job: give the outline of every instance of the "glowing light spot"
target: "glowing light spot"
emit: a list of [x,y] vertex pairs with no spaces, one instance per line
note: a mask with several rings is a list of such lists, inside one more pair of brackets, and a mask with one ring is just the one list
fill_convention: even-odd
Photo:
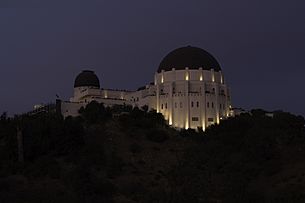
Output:
[[188,81],[189,79],[189,75],[190,74],[186,73],[185,80]]
[[200,81],[204,80],[203,79],[202,73],[200,76]]
[[185,129],[189,129],[188,117],[186,117],[185,128]]
[[205,119],[203,117],[202,122],[202,130],[205,131]]

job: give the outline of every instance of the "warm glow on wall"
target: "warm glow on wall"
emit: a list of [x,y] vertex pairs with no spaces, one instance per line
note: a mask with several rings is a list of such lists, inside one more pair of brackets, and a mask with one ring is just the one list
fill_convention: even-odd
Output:
[[187,115],[185,125],[185,129],[189,129],[188,117]]
[[108,98],[107,91],[104,92],[104,97],[107,98]]
[[205,119],[203,117],[202,122],[202,130],[205,131]]
[[164,77],[162,73],[161,79],[161,83],[164,83]]
[[172,116],[170,114],[169,119],[169,125],[170,125],[174,124],[172,122]]
[[200,77],[200,81],[204,80],[203,79],[203,75],[201,73]]
[[190,80],[189,79],[189,75],[190,74],[186,73],[185,78],[186,81]]
[[213,71],[212,74],[212,82],[215,82],[215,75]]

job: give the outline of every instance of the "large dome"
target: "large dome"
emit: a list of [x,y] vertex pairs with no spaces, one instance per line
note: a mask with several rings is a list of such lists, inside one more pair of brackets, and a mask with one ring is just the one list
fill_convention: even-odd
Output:
[[217,61],[211,54],[204,50],[200,48],[189,46],[185,47],[182,47],[175,50],[171,52],[162,60],[160,64],[157,72],[161,72],[162,70],[167,71],[171,71],[173,67],[176,70],[183,70],[187,67],[190,69],[197,69],[201,67],[205,70],[209,70],[213,69],[216,71],[220,71],[221,69],[219,64]]
[[74,85],[75,89],[77,87],[91,86],[92,87],[100,88],[100,83],[98,78],[94,72],[95,71],[85,70],[84,70],[76,77]]

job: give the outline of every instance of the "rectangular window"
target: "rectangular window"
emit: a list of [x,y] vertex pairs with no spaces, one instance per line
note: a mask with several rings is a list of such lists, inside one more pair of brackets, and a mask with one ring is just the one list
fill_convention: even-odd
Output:
[[207,108],[209,108],[209,102],[207,102]]
[[180,102],[180,108],[184,107],[182,106],[182,102]]
[[199,102],[197,100],[197,107],[199,107]]
[[197,117],[192,117],[192,121],[199,121],[199,118]]
[[167,103],[165,103],[165,109],[167,109]]
[[175,101],[175,108],[177,108],[177,103]]
[[212,108],[214,108],[214,103],[212,101]]
[[214,119],[212,118],[208,118],[208,122],[214,122]]
[[191,107],[195,106],[194,105],[193,100],[191,103]]

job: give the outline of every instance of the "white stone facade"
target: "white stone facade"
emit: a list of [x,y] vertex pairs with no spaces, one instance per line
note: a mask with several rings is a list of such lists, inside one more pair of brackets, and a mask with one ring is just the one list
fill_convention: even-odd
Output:
[[213,69],[209,70],[204,70],[200,68],[197,70],[189,70],[186,66],[186,70],[178,70],[172,69],[172,71],[168,71],[155,74],[156,98],[156,105],[155,109],[163,114],[166,120],[168,120],[169,124],[175,127],[182,128],[191,128],[195,129],[200,126],[203,129],[212,124],[219,123],[221,119],[227,118],[229,116],[231,103],[229,90],[225,84],[223,76],[221,72],[215,72]]
[[156,72],[154,78],[154,84],[147,85],[137,91],[112,90],[108,89],[102,89],[92,86],[74,87],[74,95],[69,102],[61,101],[61,111],[64,117],[71,116],[77,116],[79,109],[94,100],[107,106],[116,105],[129,105],[141,107],[147,105],[149,109],[153,109],[163,114],[169,125],[178,128],[190,128],[197,129],[198,127],[204,130],[210,125],[219,123],[221,119],[224,119],[230,116],[231,98],[229,89],[225,83],[224,77],[221,70],[215,71],[212,67],[207,69],[200,67],[197,69],[185,67],[184,69],[179,68],[177,71],[174,67],[170,70]]

